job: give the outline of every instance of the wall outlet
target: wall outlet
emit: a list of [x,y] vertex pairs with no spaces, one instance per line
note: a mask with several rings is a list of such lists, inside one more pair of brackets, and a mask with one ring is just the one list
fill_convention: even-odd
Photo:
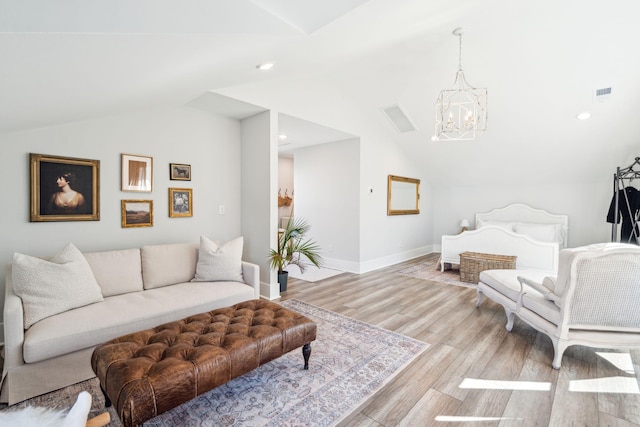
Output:
[[223,205],[219,205],[219,214],[221,215],[225,214],[225,206]]

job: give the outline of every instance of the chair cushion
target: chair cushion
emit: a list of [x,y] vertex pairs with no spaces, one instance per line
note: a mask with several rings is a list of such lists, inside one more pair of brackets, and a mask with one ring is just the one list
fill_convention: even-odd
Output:
[[524,295],[522,301],[522,307],[523,307],[532,311],[553,324],[558,325],[560,321],[560,309],[555,303],[547,299],[540,293],[530,288]]
[[517,278],[521,276],[528,278],[534,281],[541,282],[547,274],[537,270],[508,270],[486,270],[480,273],[479,280],[483,283],[512,300],[517,301],[521,288],[520,284]]

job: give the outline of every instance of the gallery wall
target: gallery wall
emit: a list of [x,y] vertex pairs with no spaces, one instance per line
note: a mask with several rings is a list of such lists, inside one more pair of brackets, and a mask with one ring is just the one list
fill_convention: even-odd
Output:
[[[0,264],[5,265],[11,261],[14,252],[37,256],[52,255],[70,241],[85,252],[137,247],[142,245],[178,242],[197,242],[201,234],[224,242],[235,237],[241,233],[240,143],[241,137],[240,125],[237,121],[186,108],[164,110],[144,111],[137,113],[72,123],[59,126],[0,135],[0,144],[4,166],[0,171],[0,176],[6,187],[0,214],[0,225],[2,244],[0,248]],[[34,153],[100,160],[100,221],[29,222],[29,153]],[[149,156],[153,158],[154,174],[153,191],[149,193],[121,191],[121,153]],[[153,227],[121,228],[121,203],[123,199],[144,199],[153,201]],[[189,188],[193,189],[193,217],[168,218],[168,187]],[[191,164],[192,181],[173,181],[169,179],[169,163]],[[4,304],[5,278],[3,274],[0,278],[0,307]],[[224,205],[224,214],[219,214],[219,207]]]

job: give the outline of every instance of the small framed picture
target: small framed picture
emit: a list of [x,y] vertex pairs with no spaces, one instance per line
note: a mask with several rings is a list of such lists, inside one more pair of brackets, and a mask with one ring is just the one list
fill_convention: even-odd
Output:
[[122,178],[122,191],[141,192],[151,192],[153,184],[153,157],[126,154],[122,154],[121,160]]
[[170,180],[178,180],[191,181],[191,166],[186,164],[182,164],[170,163]]
[[193,202],[192,189],[184,188],[169,188],[169,217],[193,217]]
[[30,222],[60,221],[96,221],[100,219],[99,204],[99,183],[100,161],[67,157],[54,156],[30,153]]
[[122,228],[137,227],[148,227],[153,226],[153,200],[121,200],[121,224]]

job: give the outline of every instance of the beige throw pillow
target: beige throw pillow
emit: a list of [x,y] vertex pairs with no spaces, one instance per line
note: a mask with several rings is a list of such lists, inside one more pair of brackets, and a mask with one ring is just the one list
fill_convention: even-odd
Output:
[[13,291],[22,299],[24,312],[24,328],[28,329],[33,324],[45,318],[76,308],[104,300],[100,288],[87,261],[79,250],[71,242],[57,254],[49,260],[34,257],[17,253],[13,255],[12,274]]
[[226,243],[222,246],[218,243],[210,240],[204,236],[200,237],[200,245],[195,276],[191,281],[231,281],[244,282],[242,272],[243,237],[239,237]]

